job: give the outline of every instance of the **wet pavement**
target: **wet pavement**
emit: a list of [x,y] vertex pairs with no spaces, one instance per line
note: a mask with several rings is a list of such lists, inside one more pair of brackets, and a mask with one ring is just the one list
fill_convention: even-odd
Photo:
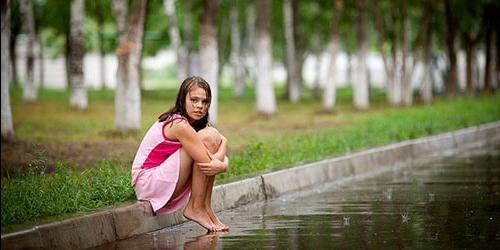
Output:
[[401,169],[368,179],[341,183],[329,183],[297,193],[219,213],[221,220],[230,226],[230,232],[208,233],[195,223],[191,222],[98,247],[100,249],[274,249],[325,249],[348,248],[360,249],[371,248],[396,249],[463,248],[500,249],[500,147],[493,150],[471,152],[419,167]]

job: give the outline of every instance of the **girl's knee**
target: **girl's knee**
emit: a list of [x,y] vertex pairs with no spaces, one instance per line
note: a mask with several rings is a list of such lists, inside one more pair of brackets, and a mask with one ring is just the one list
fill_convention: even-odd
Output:
[[208,127],[198,131],[198,136],[199,134],[200,138],[204,144],[211,153],[216,153],[221,142],[221,137],[219,133],[215,128],[211,127]]

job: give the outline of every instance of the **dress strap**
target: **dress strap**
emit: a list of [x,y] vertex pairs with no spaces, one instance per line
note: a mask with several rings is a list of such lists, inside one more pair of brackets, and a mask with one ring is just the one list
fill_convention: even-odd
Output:
[[163,122],[162,129],[162,134],[165,140],[173,142],[179,142],[176,140],[174,140],[167,138],[165,132],[164,134],[165,129],[164,131],[166,125],[171,124],[176,120],[187,120],[186,118],[182,116],[177,114],[173,114],[172,116],[167,119],[167,120]]

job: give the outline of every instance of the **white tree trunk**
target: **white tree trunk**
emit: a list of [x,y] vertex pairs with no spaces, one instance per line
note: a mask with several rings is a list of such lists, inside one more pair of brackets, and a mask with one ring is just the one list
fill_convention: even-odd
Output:
[[88,105],[87,91],[85,87],[83,69],[84,47],[84,36],[83,31],[85,7],[84,0],[72,0],[71,5],[71,13],[70,49],[70,57],[69,66],[71,93],[70,100],[70,106],[77,109],[83,110],[87,109]]
[[338,36],[334,38],[332,35],[332,39],[330,42],[329,48],[329,52],[330,60],[327,73],[327,78],[324,84],[323,101],[322,106],[323,104],[323,110],[330,111],[334,108],[336,100],[336,84],[335,80],[336,64],[338,45]]
[[177,65],[177,74],[179,82],[183,81],[188,75],[188,66],[187,51],[181,43],[181,39],[179,29],[177,23],[175,8],[175,0],[163,0],[165,13],[167,17],[169,28],[169,34],[172,45],[176,51]]
[[422,90],[421,88],[422,94],[422,98],[423,102],[427,104],[431,103],[433,98],[432,93],[432,86],[431,77],[432,65],[430,61],[426,61],[425,63],[424,61],[424,69],[422,83]]
[[36,37],[35,28],[35,24],[33,12],[33,5],[31,0],[22,0],[20,3],[23,18],[22,22],[28,34],[27,34],[26,61],[27,64],[26,69],[26,74],[24,86],[23,91],[23,100],[29,102],[36,101],[37,97],[37,87],[35,83],[34,74],[34,59],[35,55],[34,52],[34,48]]
[[140,64],[142,49],[142,39],[144,31],[144,24],[146,4],[147,0],[136,0],[132,1],[132,6],[128,25],[126,16],[127,10],[127,0],[113,0],[113,11],[117,21],[117,25],[119,33],[119,48],[117,49],[118,59],[117,82],[115,98],[115,123],[117,131],[121,132],[136,131],[140,130],[141,112],[140,79]]
[[336,84],[335,79],[336,67],[337,53],[339,41],[338,27],[340,20],[340,16],[343,6],[343,2],[338,0],[334,2],[335,8],[333,21],[331,29],[331,38],[329,46],[329,52],[330,60],[328,68],[326,82],[324,83],[324,87],[322,108],[326,111],[330,111],[334,108],[336,99]]
[[398,48],[395,53],[394,60],[392,76],[393,77],[392,82],[392,104],[395,105],[400,105],[402,100],[401,91],[402,81],[401,83],[402,75],[401,71],[402,59],[402,51]]
[[45,69],[44,60],[43,45],[42,43],[39,35],[37,35],[37,43],[38,53],[37,57],[38,73],[38,86],[42,89],[45,83],[45,73],[44,75]]
[[402,44],[403,51],[402,52],[402,61],[401,72],[402,76],[401,80],[402,84],[401,94],[402,98],[401,103],[404,106],[411,106],[412,104],[413,90],[411,84],[411,78],[412,72],[410,69],[409,58],[408,53],[409,55],[409,24],[408,17],[406,17],[406,1],[403,1],[403,20],[401,24]]
[[355,108],[360,109],[366,109],[369,107],[369,103],[367,75],[367,68],[366,61],[368,44],[366,30],[366,26],[364,18],[365,13],[366,9],[366,4],[364,0],[359,0],[361,1],[357,1],[357,40],[358,45],[357,52],[357,58],[356,77],[355,82],[353,85],[353,93],[354,97],[353,100]]
[[[422,84],[421,88],[422,96],[422,101],[427,104],[431,103],[433,98],[432,89],[432,47],[430,34],[427,34],[424,39],[423,54],[423,60],[424,68]],[[427,28],[423,31],[425,32],[430,29],[430,24],[426,23]]]
[[241,56],[241,44],[239,22],[238,11],[237,6],[233,5],[230,10],[231,28],[231,46],[232,50],[231,55],[231,62],[233,74],[234,93],[235,97],[242,98],[244,94],[245,88],[244,73],[243,64]]
[[257,16],[257,39],[256,43],[257,57],[259,61],[257,64],[257,81],[256,88],[257,108],[257,112],[268,117],[275,115],[276,111],[276,103],[272,78],[272,47],[270,29],[270,15],[271,9],[270,2],[266,0],[258,0],[257,5],[259,10]]
[[244,42],[244,47],[245,69],[246,77],[250,78],[250,82],[255,84],[257,75],[255,64],[256,66],[256,13],[254,4],[250,4],[246,10],[246,39],[242,42]]
[[102,13],[100,13],[101,17],[97,19],[101,21],[98,21],[98,27],[100,30],[98,36],[99,56],[99,63],[100,81],[99,83],[101,87],[102,90],[106,89],[106,61],[105,54],[103,46],[104,46],[104,42],[103,35],[101,30],[103,27],[103,20]]
[[286,53],[288,90],[288,100],[294,103],[298,102],[300,98],[300,88],[298,76],[298,71],[296,63],[297,62],[295,53],[296,53],[294,34],[294,30],[293,19],[294,13],[291,0],[284,0],[283,5],[285,37],[286,45]]
[[1,1],[1,122],[1,138],[6,140],[10,140],[14,138],[14,133],[10,100],[9,87],[10,63],[9,50],[10,28],[10,0]]
[[218,116],[218,61],[218,55],[217,34],[215,18],[216,18],[217,0],[208,0],[204,2],[204,7],[202,15],[201,32],[200,36],[201,42],[200,52],[201,68],[201,77],[205,79],[210,84],[212,95],[211,103],[209,111],[210,123],[216,124]]
[[106,89],[106,61],[105,54],[103,53],[99,53],[99,59],[100,77],[100,81],[101,89]]

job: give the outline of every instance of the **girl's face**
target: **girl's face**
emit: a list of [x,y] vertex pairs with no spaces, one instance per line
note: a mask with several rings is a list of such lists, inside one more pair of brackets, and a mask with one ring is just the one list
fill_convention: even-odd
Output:
[[209,105],[207,97],[206,91],[195,84],[190,89],[186,96],[185,105],[187,115],[188,113],[190,123],[201,119],[207,114]]

